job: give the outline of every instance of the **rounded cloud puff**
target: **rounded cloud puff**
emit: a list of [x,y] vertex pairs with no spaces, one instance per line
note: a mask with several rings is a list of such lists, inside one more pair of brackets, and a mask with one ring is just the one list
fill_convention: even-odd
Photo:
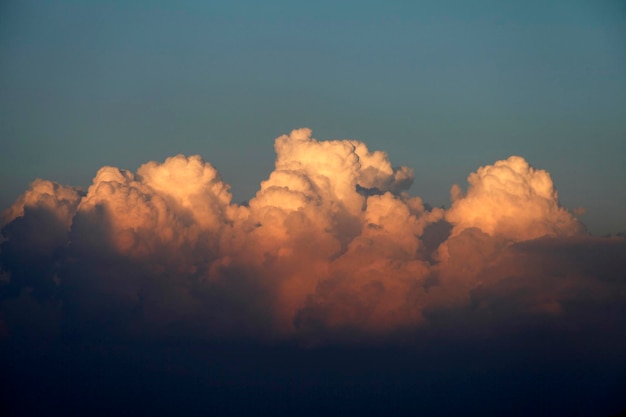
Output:
[[529,240],[543,236],[570,236],[584,233],[584,227],[565,209],[559,205],[557,192],[548,171],[535,169],[519,156],[512,156],[507,159],[498,161],[494,164],[482,167],[468,177],[469,188],[465,196],[457,184],[451,188],[452,206],[446,213],[445,219],[454,225],[452,234],[457,235],[469,228],[477,228],[491,236],[496,236],[515,241]]
[[80,189],[73,187],[65,186],[49,181],[40,179],[36,179],[30,186],[28,190],[21,196],[17,200],[12,206],[0,214],[0,228],[17,218],[25,215],[25,209],[42,209],[54,214],[60,222],[68,228],[71,222],[81,198],[81,194]]
[[137,175],[143,183],[168,200],[170,205],[176,205],[179,211],[186,211],[200,227],[207,229],[217,229],[228,215],[227,211],[232,199],[228,185],[223,181],[215,168],[210,164],[203,161],[201,157],[196,155],[187,158],[182,155],[178,155],[167,159],[163,164],[152,162],[142,165],[137,171]]
[[196,258],[214,258],[222,229],[228,225],[231,195],[215,169],[198,156],[186,157],[179,155],[168,159],[163,163],[150,162],[141,166],[136,174],[113,167],[104,167],[100,169],[79,206],[77,220],[72,231],[73,241],[82,240],[83,244],[89,242],[96,246],[109,246],[121,253],[136,257],[153,258],[158,266],[164,263],[180,270],[197,271]]

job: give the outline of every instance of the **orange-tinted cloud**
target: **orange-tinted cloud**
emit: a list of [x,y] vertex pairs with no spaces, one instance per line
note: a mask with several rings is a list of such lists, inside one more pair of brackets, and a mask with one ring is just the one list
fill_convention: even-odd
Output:
[[[228,187],[213,166],[198,156],[175,156],[162,163],[147,162],[134,173],[113,167],[100,168],[86,193],[40,179],[5,213],[0,262],[4,277],[3,299],[46,300],[51,311],[58,311],[75,326],[104,319],[111,327],[126,332],[170,332],[319,341],[379,337],[431,328],[454,317],[482,325],[502,313],[502,317],[575,317],[579,307],[608,302],[625,305],[624,275],[608,275],[597,247],[607,249],[613,270],[625,272],[624,239],[605,240],[587,236],[581,223],[559,204],[558,196],[548,172],[532,168],[523,158],[514,156],[479,169],[468,177],[469,187],[466,193],[453,186],[451,209],[427,209],[419,197],[411,197],[404,192],[414,180],[411,168],[393,168],[386,154],[355,140],[316,141],[308,129],[299,129],[275,139],[276,167],[247,205],[233,204]],[[11,318],[3,318],[8,334],[11,330]]]
[[469,187],[465,195],[457,184],[451,188],[452,206],[446,213],[446,219],[454,225],[452,234],[457,235],[467,228],[475,227],[492,236],[500,236],[513,241],[527,240],[545,236],[573,236],[584,232],[584,227],[565,209],[559,205],[557,193],[549,173],[545,170],[535,169],[519,156],[513,156],[480,168],[468,177]]

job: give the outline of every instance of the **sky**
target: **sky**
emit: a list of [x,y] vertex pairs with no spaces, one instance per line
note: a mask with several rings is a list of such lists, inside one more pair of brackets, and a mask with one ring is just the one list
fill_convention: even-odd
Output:
[[434,206],[449,205],[449,189],[454,183],[464,184],[468,171],[515,154],[552,173],[565,206],[586,208],[585,222],[591,232],[600,235],[626,231],[626,164],[626,124],[623,117],[626,104],[625,12],[620,1],[478,2],[318,2],[314,7],[292,2],[135,2],[7,1],[2,4],[0,35],[1,140],[4,149],[0,156],[0,204],[6,209],[36,177],[86,187],[101,166],[112,165],[134,170],[148,160],[162,160],[175,154],[199,154],[216,165],[240,202],[251,198],[273,167],[272,141],[296,128],[311,127],[319,139],[357,139],[388,153],[394,163],[416,169],[416,182],[410,191]]
[[626,411],[626,139],[626,8],[619,1],[467,2],[147,2],[8,1],[0,4],[0,374],[0,401],[14,415],[351,415],[610,416]]

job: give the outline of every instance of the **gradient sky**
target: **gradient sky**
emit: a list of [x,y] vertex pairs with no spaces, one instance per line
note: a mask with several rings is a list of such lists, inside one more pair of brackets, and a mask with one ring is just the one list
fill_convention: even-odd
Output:
[[626,9],[622,1],[317,1],[8,1],[0,2],[0,210],[0,248],[0,403],[16,416],[70,415],[325,415],[607,417],[626,410]]
[[36,177],[87,187],[99,167],[108,164],[134,170],[142,163],[177,154],[199,154],[218,168],[231,187],[236,202],[251,198],[273,167],[273,139],[298,127],[310,127],[317,139],[352,138],[365,142],[370,148],[387,151],[393,164],[413,167],[416,180],[410,191],[433,205],[449,205],[449,189],[455,182],[465,187],[466,176],[480,166],[517,154],[552,174],[564,207],[587,209],[582,220],[594,235],[626,231],[626,9],[621,1],[475,2],[404,1],[390,2],[356,1],[303,3],[283,1],[177,1],[88,1],[44,1],[5,1],[0,8],[0,203],[4,210]]

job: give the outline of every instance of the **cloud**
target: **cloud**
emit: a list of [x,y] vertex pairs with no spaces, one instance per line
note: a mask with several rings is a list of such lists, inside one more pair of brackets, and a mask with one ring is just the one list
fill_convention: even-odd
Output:
[[469,228],[475,227],[491,236],[498,236],[515,241],[527,240],[545,236],[573,236],[584,232],[584,227],[566,210],[559,205],[557,192],[548,171],[535,169],[519,156],[513,156],[480,168],[468,177],[469,187],[465,195],[457,184],[451,188],[452,207],[446,213],[446,220],[454,225],[452,234],[457,235]]
[[625,238],[598,238],[587,235],[583,225],[558,202],[558,194],[547,171],[532,168],[523,158],[515,156],[480,168],[468,177],[469,187],[465,194],[454,185],[450,210],[431,209],[405,192],[414,180],[411,168],[393,167],[386,154],[355,140],[317,141],[308,129],[299,129],[275,139],[276,167],[247,205],[233,204],[229,188],[212,165],[198,156],[178,156],[140,166],[136,173],[113,167],[100,168],[87,192],[38,179],[2,216],[0,309],[7,338],[29,326],[22,318],[39,302],[55,330],[45,334],[89,335],[93,332],[129,336],[245,338],[255,340],[297,340],[305,343],[350,342],[416,337],[425,333],[483,334],[511,322],[532,324],[547,318],[565,330],[579,326],[588,329],[598,323],[615,331],[626,302]]
[[83,217],[82,227],[87,227],[84,223],[92,223],[92,227],[97,227],[107,222],[106,234],[111,245],[120,252],[138,257],[151,255],[162,248],[173,249],[183,247],[193,248],[202,243],[215,247],[220,232],[230,221],[229,213],[231,197],[228,188],[214,168],[198,156],[186,157],[179,155],[168,159],[163,163],[150,162],[141,166],[136,174],[113,167],[105,167],[99,170],[78,208],[79,215]]
[[[77,188],[60,185],[50,181],[38,179],[32,183],[27,191],[17,199],[17,200],[12,206],[0,213],[0,228],[1,228],[19,218],[29,215],[29,217],[35,216],[32,213],[37,211],[49,213],[54,218],[47,221],[41,221],[39,226],[44,227],[53,223],[67,230],[70,226],[78,205],[81,199],[82,191]],[[40,230],[40,236],[44,239],[55,233],[45,230]]]

